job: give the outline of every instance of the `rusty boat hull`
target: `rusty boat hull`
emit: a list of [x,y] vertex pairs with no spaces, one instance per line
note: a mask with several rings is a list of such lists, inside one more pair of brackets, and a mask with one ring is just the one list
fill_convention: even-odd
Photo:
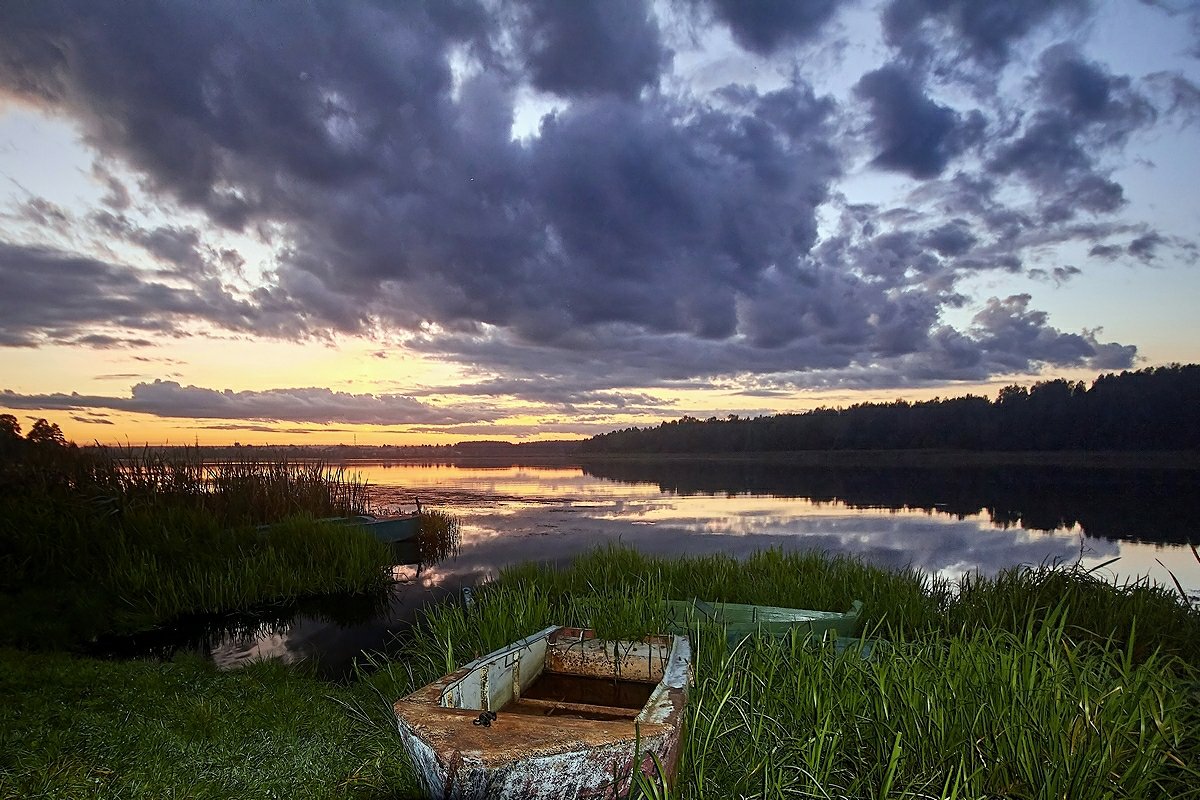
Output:
[[400,733],[429,797],[468,800],[487,798],[608,798],[624,796],[635,770],[672,781],[681,745],[691,673],[691,649],[683,636],[651,636],[639,641],[604,641],[587,629],[552,626],[470,663],[402,699],[394,705]]

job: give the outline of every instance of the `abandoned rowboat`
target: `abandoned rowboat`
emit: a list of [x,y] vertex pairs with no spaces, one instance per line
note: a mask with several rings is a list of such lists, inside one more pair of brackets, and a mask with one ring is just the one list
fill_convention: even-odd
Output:
[[838,637],[849,637],[854,634],[863,603],[857,600],[853,602],[851,609],[845,612],[821,611],[747,604],[715,602],[711,603],[696,599],[688,601],[666,601],[669,630],[687,633],[696,622],[714,622],[725,627],[728,641],[732,644],[757,631],[782,638],[793,630],[819,640],[828,632],[835,632]]
[[687,638],[680,636],[650,636],[638,641],[604,641],[588,629],[553,626],[471,662],[395,703],[400,735],[430,798],[603,798],[619,796],[627,791],[634,769],[671,781],[678,758],[691,670],[691,652]]
[[340,525],[355,526],[371,532],[381,541],[391,543],[404,541],[415,538],[419,532],[420,524],[419,516],[415,514],[381,517],[370,515],[325,518],[320,521]]

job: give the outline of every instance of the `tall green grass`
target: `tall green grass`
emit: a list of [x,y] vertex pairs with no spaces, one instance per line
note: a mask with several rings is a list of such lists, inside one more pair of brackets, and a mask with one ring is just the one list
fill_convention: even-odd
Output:
[[421,564],[426,565],[434,564],[457,554],[461,541],[461,528],[459,519],[448,513],[436,510],[423,510],[418,515],[417,553]]
[[357,515],[370,511],[369,487],[356,473],[317,461],[273,461],[253,459],[215,462],[205,461],[199,448],[183,448],[167,454],[150,448],[95,447],[94,448],[35,448],[21,454],[20,461],[0,462],[0,473],[11,494],[83,497],[109,513],[120,514],[136,508],[182,505],[207,511],[226,525],[269,523],[300,513],[320,517]]
[[[991,579],[973,576],[956,588],[913,571],[887,572],[841,557],[769,552],[741,561],[721,556],[669,559],[646,556],[626,548],[605,548],[583,556],[562,570],[531,564],[504,570],[496,581],[475,591],[471,602],[434,606],[421,619],[403,657],[365,679],[382,698],[395,698],[470,660],[551,624],[591,626],[607,638],[631,638],[664,629],[662,599],[688,597],[811,608],[844,609],[853,598],[865,600],[864,633],[887,636],[889,641],[838,647],[793,635],[780,640],[752,635],[731,648],[722,629],[709,624],[692,630],[696,682],[689,701],[688,736],[672,796],[687,798],[1121,798],[1200,797],[1200,664],[1188,643],[1200,638],[1200,611],[1173,595],[1142,584],[1110,585],[1075,567],[1011,570]],[[641,779],[635,793],[657,797],[669,793],[663,785]]]
[[[498,582],[507,587],[528,587],[561,602],[584,591],[601,597],[608,592],[635,589],[677,599],[699,598],[712,601],[736,602],[796,608],[848,610],[855,599],[867,601],[861,620],[869,628],[887,627],[909,634],[939,627],[952,593],[948,582],[910,570],[893,571],[870,566],[850,556],[805,552],[760,551],[743,560],[726,555],[674,558],[647,556],[629,548],[614,546],[591,551],[562,568],[532,563],[505,569]],[[886,602],[876,602],[874,598],[886,598]]]
[[1114,582],[1103,579],[1096,569],[1089,570],[1076,566],[1042,566],[1005,569],[993,577],[964,576],[953,603],[949,605],[945,624],[948,631],[978,627],[1021,633],[1031,620],[1040,621],[1059,611],[1073,642],[1121,647],[1130,646],[1139,661],[1158,649],[1178,656],[1191,663],[1200,664],[1200,614],[1180,615],[1188,601],[1174,590],[1153,583],[1146,578]]
[[320,517],[360,514],[368,510],[366,487],[356,477],[315,464],[252,462],[206,465],[190,450],[169,461],[152,451],[91,450],[44,448],[29,453],[26,462],[0,464],[5,479],[0,488],[0,642],[57,646],[103,633],[137,630],[185,613],[209,613],[313,594],[378,591],[387,583],[383,568],[392,562],[389,548],[364,531],[320,523]]
[[1068,635],[1061,610],[1040,621],[1030,620],[1020,634],[980,628],[938,645],[892,647],[865,660],[852,648],[841,653],[828,644],[818,649],[794,637],[780,641],[752,637],[731,653],[701,646],[689,716],[690,734],[681,763],[684,797],[931,798],[1143,798],[1196,796],[1200,747],[1193,690],[1155,653],[1139,663],[1116,645],[1076,650]]

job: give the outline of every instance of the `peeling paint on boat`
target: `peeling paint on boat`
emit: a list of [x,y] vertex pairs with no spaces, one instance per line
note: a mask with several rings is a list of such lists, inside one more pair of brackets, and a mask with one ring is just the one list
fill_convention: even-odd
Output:
[[[653,636],[637,642],[600,641],[591,630],[553,626],[470,663],[396,702],[395,710],[402,739],[431,798],[612,798],[626,793],[634,768],[654,775],[656,757],[671,781],[678,758],[691,674],[691,650],[685,636]],[[581,679],[602,678],[654,686],[641,709],[585,702],[527,699],[522,696],[544,673]],[[476,724],[483,710],[497,713],[488,726]]]

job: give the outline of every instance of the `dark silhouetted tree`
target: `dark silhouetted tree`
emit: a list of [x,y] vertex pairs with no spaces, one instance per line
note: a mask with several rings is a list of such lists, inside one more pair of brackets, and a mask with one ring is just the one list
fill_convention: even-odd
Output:
[[36,445],[54,446],[65,447],[67,443],[64,435],[57,423],[51,423],[42,417],[35,421],[26,437],[27,441]]
[[1099,376],[1089,388],[1082,383],[1056,379],[1036,383],[1029,388],[1012,384],[1001,389],[995,400],[972,396],[917,402],[864,403],[836,409],[820,408],[804,413],[748,418],[733,416],[700,420],[690,416],[646,429],[631,428],[593,437],[579,447],[584,453],[697,453],[899,449],[1020,450],[1200,450],[1200,365],[1173,365]]

